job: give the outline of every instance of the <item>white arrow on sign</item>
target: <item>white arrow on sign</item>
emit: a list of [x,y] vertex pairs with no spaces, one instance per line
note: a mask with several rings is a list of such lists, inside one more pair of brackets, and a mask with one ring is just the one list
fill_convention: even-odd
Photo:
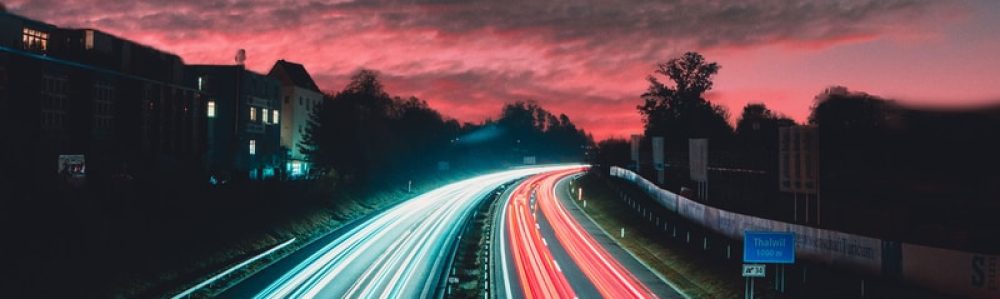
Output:
[[745,277],[760,278],[765,277],[766,273],[766,269],[764,264],[744,264],[743,267],[742,276]]

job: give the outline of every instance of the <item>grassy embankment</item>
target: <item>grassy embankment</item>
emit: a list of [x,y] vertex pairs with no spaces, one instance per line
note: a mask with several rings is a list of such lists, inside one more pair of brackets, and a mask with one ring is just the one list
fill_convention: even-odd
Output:
[[[626,238],[614,238],[624,247],[692,298],[737,298],[742,296],[744,279],[740,277],[741,264],[739,258],[740,244],[702,229],[651,203],[641,191],[633,185],[588,173],[571,187],[583,186],[587,204],[586,213],[606,231],[616,232],[623,226],[626,230]],[[757,280],[756,298],[878,298],[949,298],[949,296],[897,281],[817,264],[803,259],[786,268],[786,294],[781,294],[774,290],[774,265],[769,265],[768,278]],[[627,202],[622,200],[623,195],[644,209],[652,209],[654,215],[671,217],[668,231],[642,217]],[[707,237],[706,246],[702,244],[703,237]],[[690,231],[690,242],[685,236]]]
[[738,276],[739,266],[721,261],[716,257],[706,255],[697,250],[664,240],[662,232],[658,231],[640,217],[636,217],[633,210],[619,198],[618,194],[603,179],[588,174],[571,184],[571,188],[584,187],[584,198],[587,202],[586,209],[577,201],[578,206],[584,209],[588,216],[607,232],[616,232],[625,227],[626,238],[618,238],[614,236],[618,243],[662,276],[668,280],[681,291],[693,298],[738,298],[742,296],[743,288],[743,280]]

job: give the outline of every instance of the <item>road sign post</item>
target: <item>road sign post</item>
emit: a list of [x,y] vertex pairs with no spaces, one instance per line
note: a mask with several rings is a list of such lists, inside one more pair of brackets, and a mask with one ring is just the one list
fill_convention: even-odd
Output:
[[762,278],[766,276],[766,265],[762,264],[743,264],[743,277],[756,278]]
[[754,278],[759,277],[764,277],[766,273],[765,263],[778,264],[776,268],[775,289],[780,292],[784,292],[784,264],[794,264],[795,260],[795,233],[785,232],[744,231],[744,246],[743,259],[744,263],[754,263],[752,264],[744,264],[743,269],[743,275],[748,281],[747,283],[748,289],[745,290],[745,298],[753,299]]
[[745,279],[745,299],[753,299],[754,295],[754,286],[755,278],[762,278],[766,276],[766,265],[762,264],[744,264],[743,267],[742,275]]

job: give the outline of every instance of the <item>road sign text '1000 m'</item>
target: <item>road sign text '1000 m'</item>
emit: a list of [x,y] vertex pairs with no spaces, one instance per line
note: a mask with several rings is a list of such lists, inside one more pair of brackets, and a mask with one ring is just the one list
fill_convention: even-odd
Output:
[[745,263],[763,263],[786,264],[793,264],[795,261],[795,238],[794,233],[788,232],[774,232],[744,231],[744,255],[743,259]]

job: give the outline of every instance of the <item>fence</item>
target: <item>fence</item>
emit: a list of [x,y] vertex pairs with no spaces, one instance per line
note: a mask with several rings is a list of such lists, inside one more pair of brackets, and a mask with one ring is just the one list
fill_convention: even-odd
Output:
[[736,213],[704,205],[661,188],[630,170],[612,166],[609,174],[633,183],[661,205],[694,223],[735,240],[742,240],[743,232],[747,230],[793,232],[796,236],[796,257],[837,267],[859,271],[869,274],[899,277],[908,282],[922,285],[941,292],[975,298],[1000,298],[1000,256],[959,251],[897,242],[831,230],[822,229]]

